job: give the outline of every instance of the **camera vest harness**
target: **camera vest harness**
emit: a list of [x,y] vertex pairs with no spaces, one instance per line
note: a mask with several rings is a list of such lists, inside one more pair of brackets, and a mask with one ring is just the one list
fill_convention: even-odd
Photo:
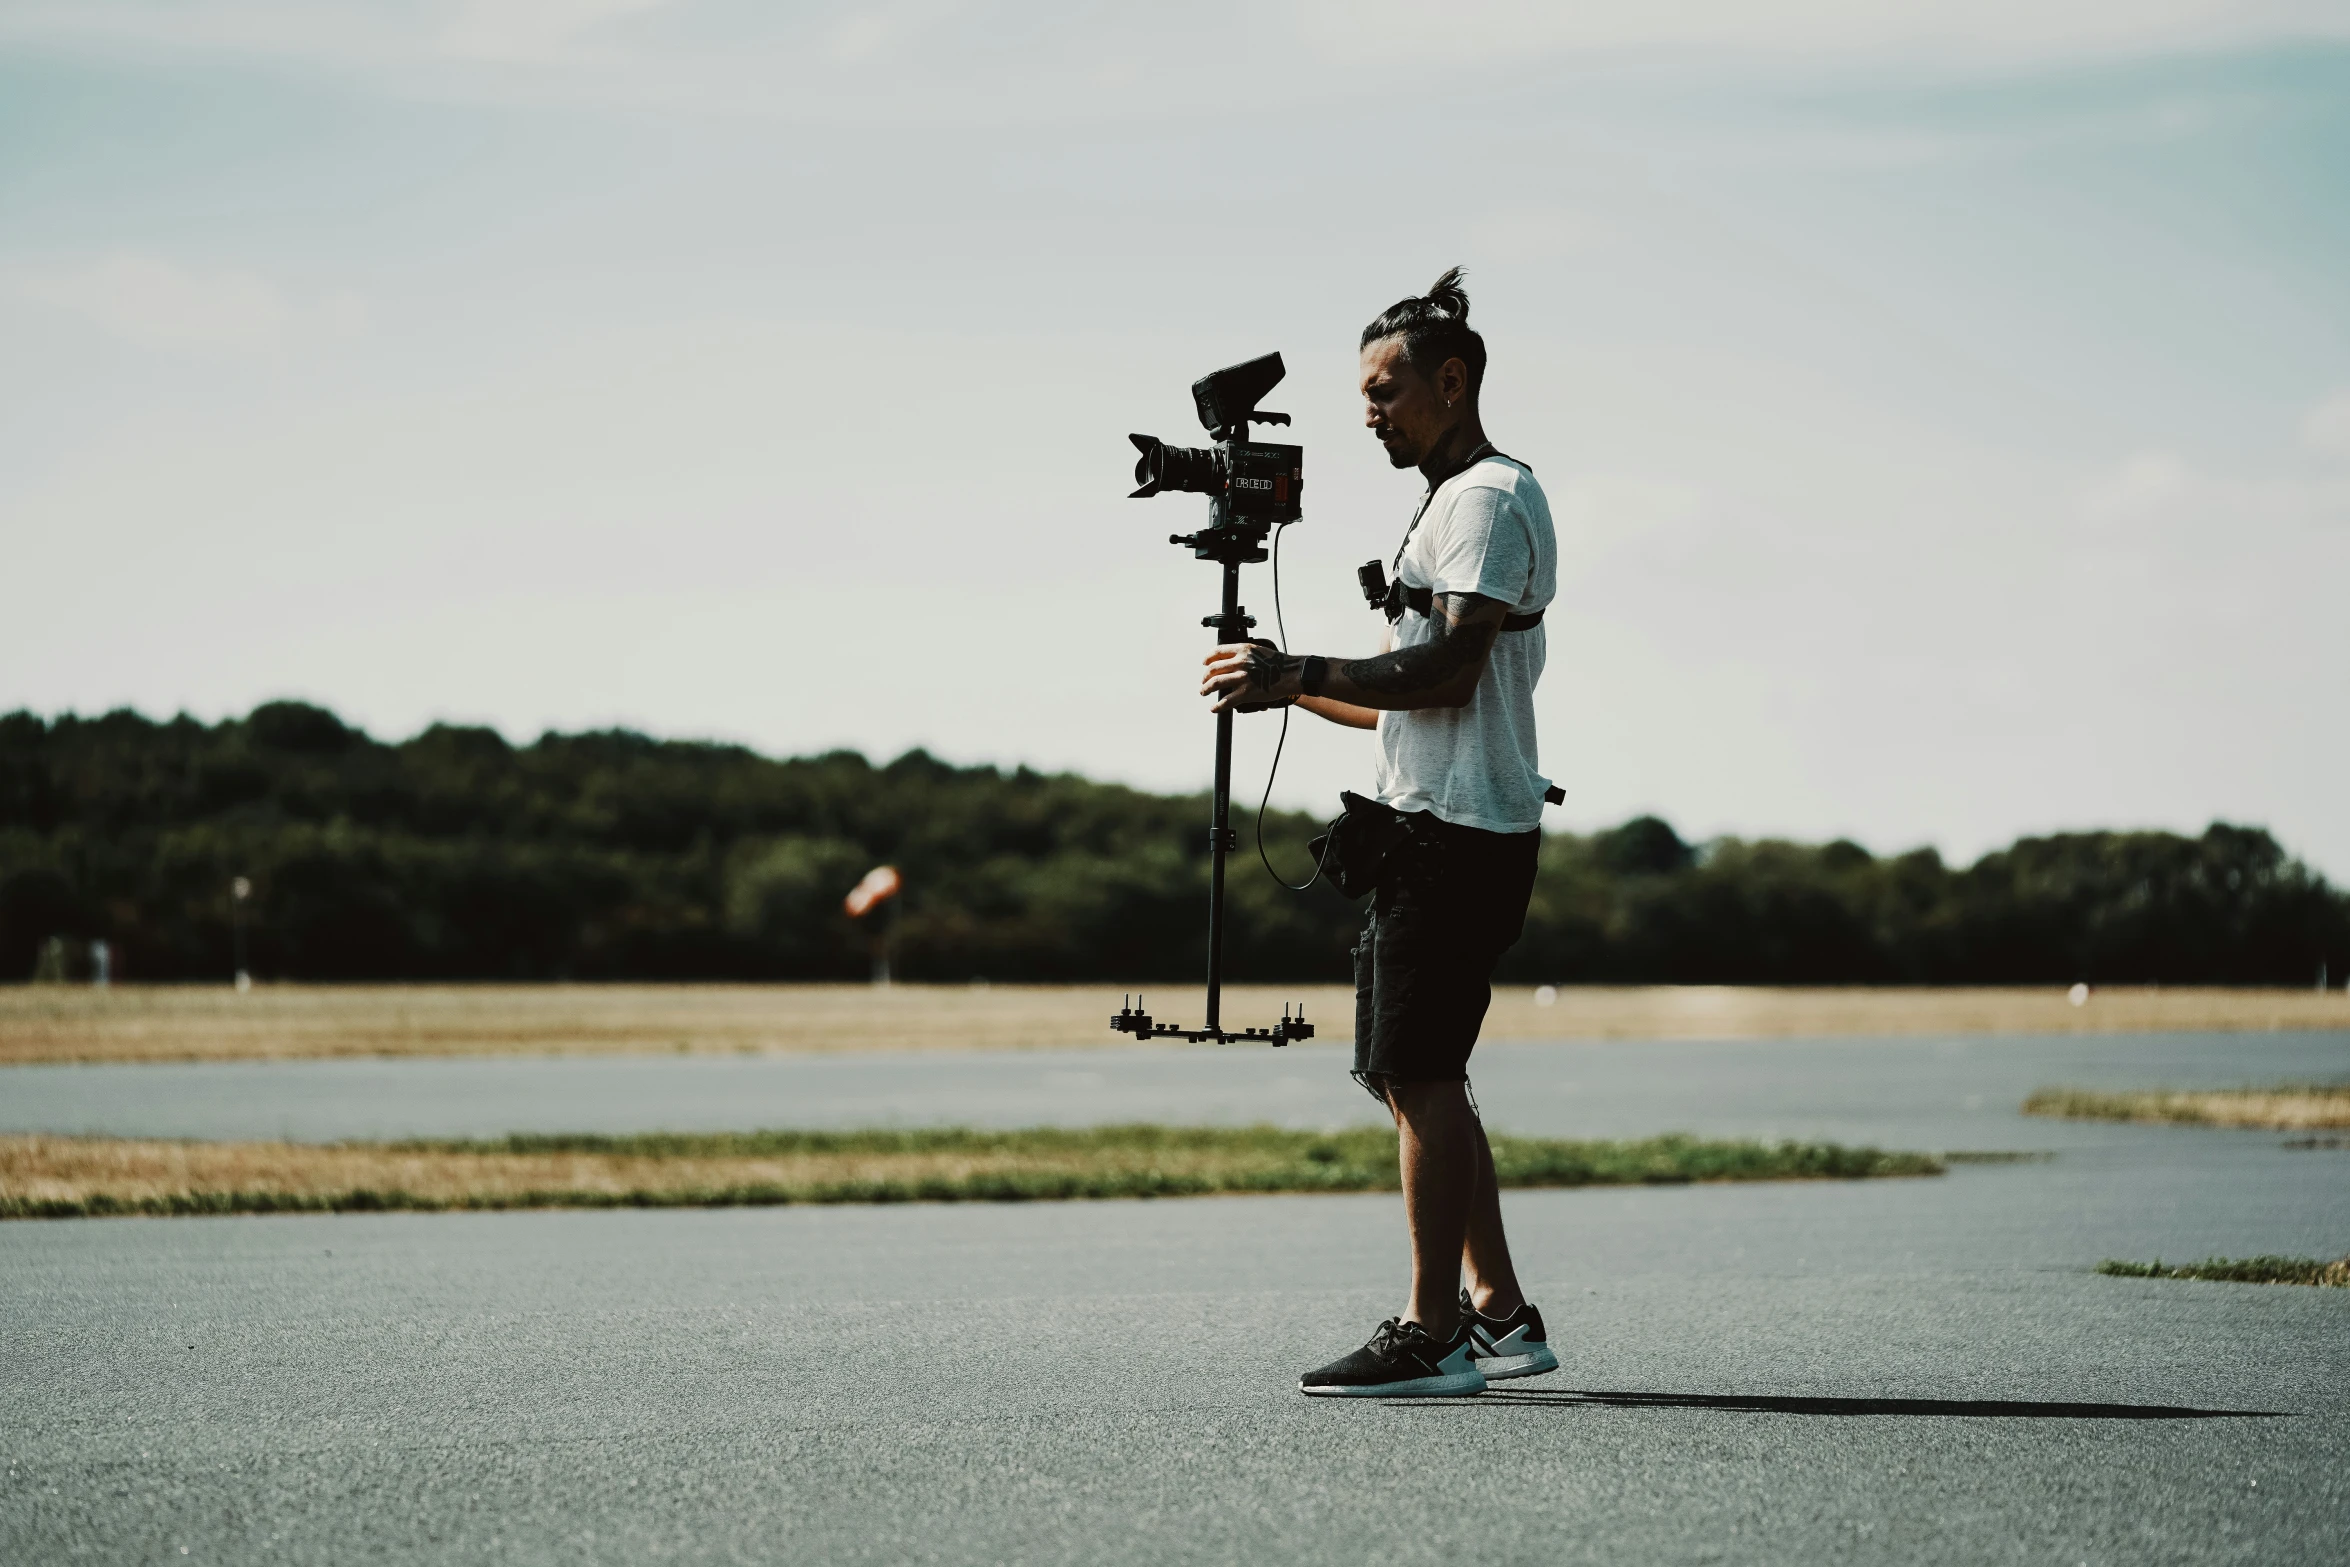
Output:
[[[1367,598],[1393,623],[1407,608],[1426,617],[1433,616],[1435,595],[1431,588],[1406,586],[1400,579],[1401,558],[1439,487],[1489,457],[1498,457],[1532,472],[1531,465],[1501,452],[1489,441],[1482,444],[1461,463],[1430,484],[1396,552],[1393,565],[1382,572],[1378,561],[1368,563],[1360,572]],[[1499,628],[1502,633],[1524,632],[1542,623],[1545,611],[1540,609],[1527,614],[1508,614]],[[1373,578],[1393,574],[1382,594],[1373,586]]]
[[[1368,602],[1393,622],[1408,608],[1426,617],[1433,615],[1435,594],[1428,588],[1414,588],[1386,578],[1388,569],[1375,559],[1358,569],[1358,578]],[[1499,452],[1490,442],[1485,442],[1462,463],[1430,484],[1396,553],[1393,569],[1399,573],[1402,556],[1440,485],[1488,457],[1500,457],[1531,472],[1531,465]],[[1505,616],[1500,628],[1503,633],[1525,632],[1542,623],[1545,610]],[[1564,804],[1564,791],[1554,783],[1546,786],[1543,798],[1547,804]],[[1334,823],[1332,833],[1315,842],[1320,846],[1334,842],[1338,824]],[[1355,796],[1346,796],[1350,813],[1355,810]],[[1318,846],[1316,851],[1326,861],[1329,855]],[[1317,689],[1309,680],[1308,691]],[[1309,671],[1316,661],[1308,660]]]

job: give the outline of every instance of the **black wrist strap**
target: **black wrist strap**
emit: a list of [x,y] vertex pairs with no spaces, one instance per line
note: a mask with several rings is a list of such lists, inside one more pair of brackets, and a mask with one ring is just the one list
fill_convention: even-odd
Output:
[[1307,655],[1300,673],[1301,687],[1306,695],[1321,695],[1327,674],[1327,662],[1323,657],[1316,655]]

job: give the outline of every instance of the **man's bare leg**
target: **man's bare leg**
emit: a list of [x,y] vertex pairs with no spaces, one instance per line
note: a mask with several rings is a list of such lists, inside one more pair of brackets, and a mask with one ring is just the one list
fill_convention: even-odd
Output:
[[1516,1276],[1504,1231],[1491,1149],[1480,1120],[1475,1124],[1476,1187],[1469,1209],[1461,1271],[1463,1281],[1476,1308],[1486,1316],[1507,1317],[1524,1303],[1523,1292]]
[[[1449,1339],[1460,1323],[1457,1293],[1480,1183],[1491,1186],[1490,1154],[1462,1082],[1389,1080],[1386,1097],[1399,1131],[1401,1173],[1413,1258],[1411,1297],[1404,1316],[1440,1340]],[[1490,1227],[1494,1242],[1500,1241],[1498,1202],[1494,1203]]]

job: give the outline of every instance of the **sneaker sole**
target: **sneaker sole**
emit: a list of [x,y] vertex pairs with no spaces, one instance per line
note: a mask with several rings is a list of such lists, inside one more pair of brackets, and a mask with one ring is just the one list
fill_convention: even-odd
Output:
[[1488,1379],[1481,1371],[1469,1371],[1381,1384],[1308,1386],[1301,1380],[1298,1390],[1306,1396],[1335,1397],[1456,1396],[1473,1395],[1484,1391]]
[[1479,1370],[1488,1381],[1520,1378],[1544,1374],[1559,1369],[1559,1363],[1554,1353],[1545,1345],[1538,1344],[1528,1353],[1479,1359],[1476,1363]]

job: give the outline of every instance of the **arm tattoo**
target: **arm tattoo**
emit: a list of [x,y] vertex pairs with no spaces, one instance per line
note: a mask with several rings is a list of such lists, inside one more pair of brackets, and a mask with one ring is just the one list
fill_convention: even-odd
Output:
[[1246,668],[1250,689],[1260,693],[1268,693],[1298,660],[1292,660],[1273,648],[1260,643],[1251,643],[1246,659]]
[[1486,605],[1503,606],[1474,594],[1441,595],[1442,614],[1435,639],[1371,657],[1342,662],[1338,672],[1361,689],[1391,695],[1408,695],[1435,690],[1450,683],[1467,669],[1480,668],[1499,630],[1498,617],[1469,618]]

